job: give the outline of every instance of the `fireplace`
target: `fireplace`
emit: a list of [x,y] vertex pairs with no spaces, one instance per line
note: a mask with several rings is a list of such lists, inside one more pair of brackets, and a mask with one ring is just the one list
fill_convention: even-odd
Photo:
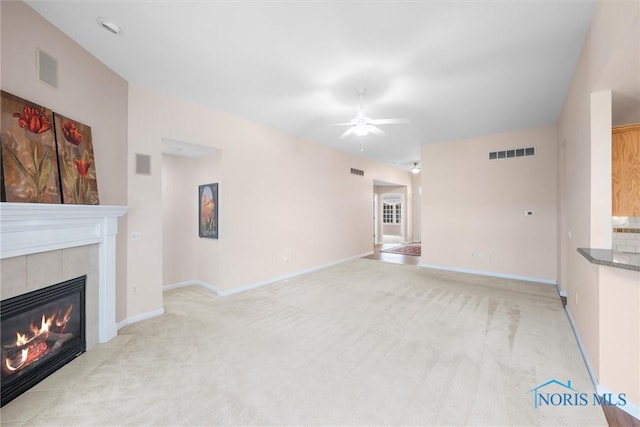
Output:
[[[96,273],[96,277],[88,276],[88,297],[93,292],[97,302],[97,308],[93,302],[93,298],[89,298],[89,313],[95,313],[97,323],[88,325],[88,344],[90,349],[95,329],[95,343],[106,343],[117,335],[116,308],[116,235],[118,231],[118,219],[128,211],[126,206],[27,203],[14,203],[0,202],[0,262],[3,271],[2,278],[3,284],[0,288],[1,300],[32,291],[37,284],[30,283],[25,271],[31,272],[30,259],[49,252],[70,250],[84,246],[97,244],[98,249]],[[64,275],[66,260],[61,257],[62,271],[43,278],[42,283],[54,278],[54,283],[87,273],[81,272],[68,276]],[[9,271],[12,279],[9,287],[5,281],[5,271]]]
[[86,330],[85,309],[86,275],[54,285],[4,300],[0,304],[1,328],[1,407],[75,358],[86,350],[85,328]]

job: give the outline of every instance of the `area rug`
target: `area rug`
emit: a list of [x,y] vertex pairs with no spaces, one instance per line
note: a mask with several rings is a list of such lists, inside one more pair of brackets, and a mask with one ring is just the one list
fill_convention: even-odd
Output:
[[380,252],[389,253],[401,254],[415,256],[421,256],[421,244],[410,244],[408,245],[403,245],[380,251]]

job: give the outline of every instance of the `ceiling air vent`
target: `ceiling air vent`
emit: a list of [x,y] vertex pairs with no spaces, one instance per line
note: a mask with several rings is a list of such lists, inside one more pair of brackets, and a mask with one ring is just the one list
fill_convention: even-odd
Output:
[[489,155],[489,160],[504,159],[517,158],[515,157],[535,156],[535,147],[529,147],[525,148],[512,149],[500,151],[490,152]]
[[365,171],[354,168],[351,168],[350,172],[355,175],[364,176],[364,172]]

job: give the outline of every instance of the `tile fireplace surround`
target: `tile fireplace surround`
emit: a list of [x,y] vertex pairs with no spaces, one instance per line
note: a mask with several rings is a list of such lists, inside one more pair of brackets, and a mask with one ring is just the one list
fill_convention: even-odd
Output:
[[[0,203],[0,259],[2,263],[2,300],[20,294],[20,286],[24,287],[24,293],[56,283],[58,278],[68,279],[64,275],[79,271],[79,275],[88,273],[87,290],[87,312],[92,304],[90,294],[97,295],[97,312],[86,316],[97,318],[93,340],[87,335],[87,345],[91,341],[105,343],[117,335],[115,286],[115,267],[117,220],[127,212],[127,207],[98,205],[65,205],[10,203]],[[93,328],[87,323],[87,334]]]

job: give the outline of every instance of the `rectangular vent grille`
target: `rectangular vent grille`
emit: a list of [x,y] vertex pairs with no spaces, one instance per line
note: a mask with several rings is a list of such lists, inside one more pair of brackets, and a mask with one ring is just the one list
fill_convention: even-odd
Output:
[[500,159],[520,157],[531,156],[535,156],[535,147],[530,147],[526,148],[512,149],[507,150],[492,152],[489,153],[489,160],[493,160]]
[[135,173],[142,175],[151,175],[151,157],[148,155],[135,153]]
[[36,65],[38,78],[43,82],[55,88],[59,87],[58,86],[58,73],[57,60],[45,52],[39,49],[36,49]]
[[365,171],[354,168],[351,168],[350,172],[355,175],[364,176],[364,172]]

